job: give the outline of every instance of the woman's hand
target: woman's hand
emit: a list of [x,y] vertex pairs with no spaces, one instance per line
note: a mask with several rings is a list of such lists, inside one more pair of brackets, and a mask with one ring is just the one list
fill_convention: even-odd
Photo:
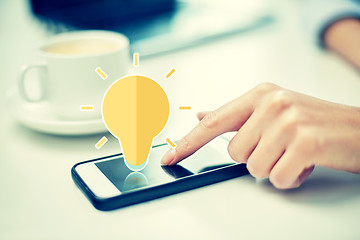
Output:
[[273,185],[278,188],[285,189],[298,187],[311,173],[315,165],[318,165],[351,172],[360,173],[360,108],[332,103],[291,91],[269,83],[265,83],[256,87],[242,96],[228,103],[215,111],[204,113],[199,113],[200,122],[195,128],[178,142],[176,148],[169,150],[162,159],[162,165],[173,165],[190,155],[217,136],[230,131],[238,131],[228,146],[228,151],[232,159],[237,162],[246,163],[249,171],[256,178],[269,178]]

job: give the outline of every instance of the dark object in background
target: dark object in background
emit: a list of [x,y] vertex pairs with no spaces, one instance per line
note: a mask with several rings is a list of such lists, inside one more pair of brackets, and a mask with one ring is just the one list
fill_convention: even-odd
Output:
[[[131,50],[140,53],[142,58],[194,46],[200,45],[223,37],[246,32],[266,26],[274,20],[273,14],[262,4],[262,0],[240,0],[235,1],[236,6],[228,1],[170,0],[50,0],[31,0],[33,12],[39,18],[45,22],[51,31],[55,33],[66,31],[89,29],[99,29],[119,32],[129,37]],[[259,6],[255,8],[248,8],[249,4]]]
[[35,14],[42,17],[70,25],[82,29],[105,29],[112,30],[112,28],[127,24],[145,20],[163,13],[168,13],[173,11],[175,7],[175,0],[50,0],[31,0],[32,4],[32,9]]

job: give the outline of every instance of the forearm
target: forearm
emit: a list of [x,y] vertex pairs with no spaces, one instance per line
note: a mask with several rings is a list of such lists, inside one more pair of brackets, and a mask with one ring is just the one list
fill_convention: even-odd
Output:
[[325,33],[324,37],[324,41],[326,46],[333,51],[337,53],[350,62],[356,67],[360,69],[360,20],[354,19],[344,19],[335,23],[331,26],[328,29]]

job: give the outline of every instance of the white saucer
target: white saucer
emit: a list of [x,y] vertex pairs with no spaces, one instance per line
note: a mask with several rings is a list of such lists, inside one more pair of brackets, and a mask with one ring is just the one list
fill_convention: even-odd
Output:
[[21,100],[16,90],[12,90],[12,91],[8,93],[8,106],[10,111],[15,118],[22,124],[27,127],[41,132],[59,135],[84,135],[100,133],[108,131],[102,119],[84,120],[63,120],[58,118],[54,112],[52,112],[50,107],[47,102],[35,103],[28,103]]

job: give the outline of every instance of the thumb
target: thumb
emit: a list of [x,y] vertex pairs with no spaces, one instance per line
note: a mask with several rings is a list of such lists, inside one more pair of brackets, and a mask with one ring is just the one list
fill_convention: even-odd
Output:
[[210,112],[206,111],[202,111],[204,112],[199,112],[197,115],[198,120],[200,121]]

